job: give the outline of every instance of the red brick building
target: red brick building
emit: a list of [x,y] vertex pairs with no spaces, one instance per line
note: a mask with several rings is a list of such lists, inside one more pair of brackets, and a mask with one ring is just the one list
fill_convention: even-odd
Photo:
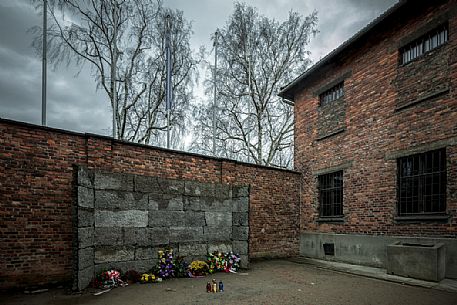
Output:
[[457,0],[436,1],[401,1],[281,90],[280,96],[293,101],[295,109],[295,168],[305,175],[301,203],[301,254],[306,256],[386,267],[388,259],[386,253],[387,245],[397,241],[412,241],[416,243],[444,242],[446,249],[446,277],[457,278],[457,14]]

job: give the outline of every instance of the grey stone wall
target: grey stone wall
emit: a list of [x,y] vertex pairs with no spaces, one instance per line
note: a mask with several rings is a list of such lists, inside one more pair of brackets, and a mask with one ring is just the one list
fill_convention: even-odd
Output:
[[[445,250],[445,277],[457,279],[457,240],[454,238],[437,238],[415,237],[388,236],[386,235],[367,235],[345,234],[325,233],[305,232],[301,234],[300,245],[300,255],[308,257],[326,260],[337,261],[360,265],[364,265],[382,268],[386,268],[388,263],[387,260],[387,247],[395,242],[425,244],[435,244],[440,243],[444,244]],[[334,256],[325,255],[323,247],[324,242],[334,244],[335,254]]]
[[95,273],[111,267],[119,268],[125,271],[133,269],[139,272],[147,271],[157,263],[157,250],[167,246],[172,246],[178,255],[184,256],[188,262],[195,259],[205,259],[207,253],[215,251],[233,251],[239,253],[242,259],[242,267],[248,267],[249,209],[249,187],[202,183],[194,181],[173,180],[146,176],[90,171],[82,167],[78,169],[77,212],[78,233],[77,238],[77,269],[75,283],[78,289],[85,289]]

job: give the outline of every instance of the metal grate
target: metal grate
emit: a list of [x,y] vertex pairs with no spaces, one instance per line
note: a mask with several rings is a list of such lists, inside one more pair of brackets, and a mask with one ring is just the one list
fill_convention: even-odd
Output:
[[341,171],[332,173],[318,176],[319,186],[320,217],[328,217],[343,216],[343,172]]
[[401,60],[400,64],[405,64],[442,45],[448,41],[448,25],[446,24],[437,28],[409,44],[400,50]]
[[321,107],[328,104],[344,96],[344,82],[342,82],[327,90],[319,95],[320,103]]
[[334,256],[335,252],[334,245],[334,243],[323,243],[324,254],[326,255],[330,255]]
[[403,216],[408,215],[418,215],[444,213],[446,209],[446,153],[445,148],[424,153],[412,155],[398,159],[398,214]]

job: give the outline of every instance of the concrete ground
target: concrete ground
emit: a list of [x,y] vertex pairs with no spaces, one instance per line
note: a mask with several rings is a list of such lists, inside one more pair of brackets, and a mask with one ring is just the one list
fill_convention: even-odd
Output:
[[369,277],[398,283],[427,288],[432,288],[457,293],[457,279],[450,279],[446,278],[439,282],[433,282],[387,274],[386,269],[360,265],[356,265],[339,262],[335,262],[302,257],[291,258],[290,260],[297,263],[308,264],[321,268],[344,272],[347,273]]
[[[137,284],[122,288],[117,288],[107,293],[97,296],[87,292],[80,295],[66,295],[63,290],[55,290],[35,295],[26,295],[0,296],[0,303],[9,305],[30,304],[70,305],[77,304],[106,304],[117,305],[132,304],[136,305],[159,304],[267,304],[358,305],[366,304],[381,305],[387,304],[398,305],[427,305],[431,304],[450,305],[457,305],[457,293],[396,283],[323,269],[307,264],[298,264],[290,261],[280,260],[253,262],[250,270],[236,274],[219,273],[205,278],[195,279],[175,279],[153,284]],[[206,283],[213,278],[224,281],[225,292],[215,294],[206,292]]]

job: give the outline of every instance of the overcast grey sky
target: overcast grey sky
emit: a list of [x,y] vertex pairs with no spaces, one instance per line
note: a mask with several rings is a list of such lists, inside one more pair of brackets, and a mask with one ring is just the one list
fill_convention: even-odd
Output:
[[[30,47],[32,35],[26,31],[33,26],[41,24],[42,20],[31,5],[29,0],[0,0],[0,117],[37,124],[41,124],[41,60]],[[312,53],[311,58],[314,63],[349,38],[396,2],[398,0],[247,0],[245,2],[258,8],[260,13],[280,21],[284,20],[291,9],[305,15],[310,14],[313,10],[317,10],[319,19],[318,28],[320,32],[311,42],[309,48]],[[79,75],[75,76],[79,69],[75,67],[60,67],[56,71],[48,70],[48,115],[48,126],[76,131],[110,135],[111,113],[108,99],[104,93],[96,90],[96,85],[88,67],[84,67]],[[194,35],[191,42],[196,51],[200,45],[206,45],[207,49],[211,49],[210,36],[217,29],[225,24],[233,8],[233,1],[227,0],[164,0],[164,5],[184,11],[184,16],[193,23]],[[196,93],[196,99],[202,98]]]

